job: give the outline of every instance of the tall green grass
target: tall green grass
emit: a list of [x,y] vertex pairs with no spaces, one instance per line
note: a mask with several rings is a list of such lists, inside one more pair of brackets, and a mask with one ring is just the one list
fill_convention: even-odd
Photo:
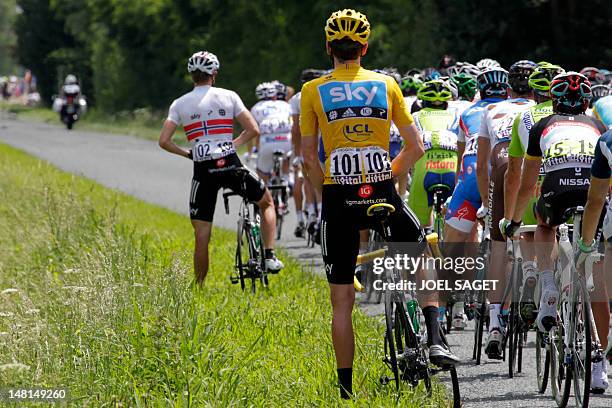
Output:
[[218,229],[213,234],[211,269],[204,291],[192,288],[191,250],[193,233],[186,218],[60,171],[47,164],[0,144],[0,388],[11,386],[68,387],[72,405],[96,407],[121,406],[300,407],[304,406],[425,407],[447,406],[444,393],[439,385],[433,399],[407,389],[398,396],[392,386],[380,386],[377,379],[386,370],[381,361],[382,323],[355,311],[357,338],[355,381],[356,401],[344,403],[338,399],[334,358],[330,336],[330,307],[326,282],[285,257],[287,267],[277,276],[272,276],[270,290],[254,294],[244,293],[227,279],[233,262],[234,234]]

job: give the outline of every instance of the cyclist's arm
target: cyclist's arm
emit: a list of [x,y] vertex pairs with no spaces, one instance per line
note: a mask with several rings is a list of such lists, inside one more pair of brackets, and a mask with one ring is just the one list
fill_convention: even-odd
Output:
[[489,197],[488,193],[489,189],[489,162],[491,150],[490,141],[488,137],[479,136],[477,152],[477,183],[483,206],[488,208],[489,204]]
[[529,139],[524,163],[522,173],[520,186],[512,220],[517,221],[521,221],[523,215],[533,193],[533,190],[537,182],[542,162],[543,153],[540,144],[540,140],[543,129],[547,121],[543,119],[530,129],[529,135]]
[[598,223],[604,206],[606,202],[606,198],[609,190],[610,182],[610,178],[604,179],[591,176],[590,185],[588,193],[588,197],[584,212],[582,227],[582,239],[585,244],[590,245],[594,239],[596,232]]
[[301,135],[299,127],[299,114],[292,115],[293,121],[291,130],[292,142],[292,148],[294,157],[300,157],[302,153],[301,142]]
[[407,109],[401,90],[397,84],[393,79],[389,78],[388,81],[391,94],[393,109],[391,113],[393,122],[397,127],[404,143],[402,149],[398,155],[392,162],[392,173],[394,177],[405,175],[425,153],[422,136],[414,123],[414,119]]
[[394,177],[405,175],[424,154],[425,152],[423,140],[415,124],[411,123],[410,125],[404,126],[398,126],[399,132],[404,142],[403,148],[398,155],[392,162],[392,172]]
[[605,204],[607,194],[610,188],[610,182],[612,174],[612,170],[607,158],[603,155],[602,146],[606,144],[602,136],[596,145],[594,158],[591,170],[591,184],[589,190],[587,203],[585,209],[582,230],[582,237],[585,244],[590,245],[595,236],[597,225],[601,215],[602,209]]
[[455,176],[455,185],[457,184],[461,168],[462,168],[463,155],[465,151],[466,143],[463,141],[458,141],[457,144],[458,149],[458,153],[457,170]]
[[172,139],[177,127],[176,123],[169,119],[166,119],[163,125],[160,135],[158,144],[161,148],[171,153],[179,155],[185,157],[189,157],[189,151],[178,146]]
[[324,180],[324,175],[318,159],[318,140],[316,136],[304,137],[302,144],[302,153],[304,160],[304,164],[306,171],[306,175],[312,185],[320,192],[322,188]]
[[239,136],[234,140],[234,144],[236,148],[238,148],[252,139],[259,136],[259,129],[257,123],[252,114],[248,110],[244,110],[236,116],[236,119],[243,129]]
[[512,220],[516,221],[520,221],[530,200],[539,175],[540,168],[542,161],[542,157],[532,157],[534,158],[529,158],[524,162],[520,185]]
[[300,121],[300,131],[302,138],[302,143],[301,148],[305,167],[306,175],[313,187],[321,192],[324,181],[324,175],[318,160],[318,122],[317,115],[314,109],[313,103],[314,97],[313,92],[308,83],[303,86],[300,109],[301,114]]
[[520,183],[520,174],[523,162],[524,149],[520,140],[518,129],[522,115],[518,115],[513,124],[511,142],[508,150],[509,158],[507,170],[504,179],[504,218],[510,220],[513,214]]

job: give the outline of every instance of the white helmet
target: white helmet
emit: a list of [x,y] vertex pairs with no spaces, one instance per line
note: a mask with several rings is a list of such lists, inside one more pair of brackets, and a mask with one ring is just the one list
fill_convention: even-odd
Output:
[[189,58],[187,66],[188,70],[190,73],[198,70],[207,74],[212,75],[217,73],[220,67],[220,63],[216,55],[206,51],[200,51],[195,53]]
[[285,99],[287,95],[287,86],[279,81],[275,80],[271,82],[274,86],[276,90],[276,95],[278,99]]
[[257,85],[255,92],[258,100],[269,99],[273,97],[277,96],[277,89],[274,83],[270,82],[264,82]]
[[476,63],[476,67],[482,71],[483,71],[489,68],[494,68],[501,67],[501,64],[497,61],[489,58],[485,58],[480,60]]
[[77,84],[77,79],[75,75],[71,74],[68,74],[65,79],[64,84],[67,85]]

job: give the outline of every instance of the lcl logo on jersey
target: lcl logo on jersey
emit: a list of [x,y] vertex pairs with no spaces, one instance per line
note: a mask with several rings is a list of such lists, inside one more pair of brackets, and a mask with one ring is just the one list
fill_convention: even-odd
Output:
[[328,123],[337,120],[364,117],[387,120],[388,111],[387,90],[387,86],[386,82],[373,80],[374,81],[361,81],[349,82],[335,81],[324,83],[317,88],[319,92],[323,109],[326,113]]
[[366,139],[373,133],[370,129],[368,124],[356,124],[352,125],[344,125],[344,136],[349,140],[356,142],[364,141]]

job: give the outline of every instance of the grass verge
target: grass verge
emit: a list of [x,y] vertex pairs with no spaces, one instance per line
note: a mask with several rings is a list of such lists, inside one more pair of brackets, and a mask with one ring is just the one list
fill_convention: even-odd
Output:
[[385,370],[380,360],[382,324],[356,311],[357,342],[355,376],[356,402],[342,403],[337,396],[334,358],[329,331],[330,313],[327,284],[289,259],[281,275],[272,277],[270,291],[244,295],[228,278],[233,259],[234,237],[231,232],[215,229],[212,246],[211,272],[204,291],[190,289],[192,230],[186,218],[66,173],[0,143],[0,373],[0,387],[68,387],[73,406],[219,406],[351,406],[380,407],[401,405],[407,407],[446,406],[444,391],[438,384],[433,399],[407,389],[398,396],[392,386],[380,386],[377,379]]

